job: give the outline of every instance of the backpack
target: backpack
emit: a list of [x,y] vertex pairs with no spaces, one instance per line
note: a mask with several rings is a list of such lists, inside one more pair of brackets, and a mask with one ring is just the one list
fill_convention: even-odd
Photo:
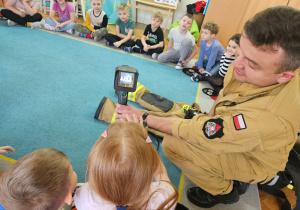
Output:
[[[274,196],[284,199],[284,203],[281,206],[281,210],[291,210],[291,205],[286,196],[284,192],[280,190],[280,189],[285,187],[289,185],[292,185],[295,189],[295,195],[297,200],[300,201],[300,147],[299,145],[295,145],[291,151],[290,150],[288,161],[286,165],[286,167],[284,171],[280,171],[273,179],[268,182],[264,184],[258,184],[258,189],[263,191]],[[300,210],[300,205],[296,203],[296,204],[293,210]]]

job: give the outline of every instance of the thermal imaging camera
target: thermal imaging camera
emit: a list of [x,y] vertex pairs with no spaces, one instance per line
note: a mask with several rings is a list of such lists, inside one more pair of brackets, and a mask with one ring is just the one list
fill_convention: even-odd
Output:
[[114,88],[118,93],[118,103],[122,104],[123,105],[127,105],[127,100],[128,92],[134,92],[136,89],[137,84],[138,76],[139,75],[137,69],[131,67],[127,65],[120,65],[122,66],[117,66],[115,70]]

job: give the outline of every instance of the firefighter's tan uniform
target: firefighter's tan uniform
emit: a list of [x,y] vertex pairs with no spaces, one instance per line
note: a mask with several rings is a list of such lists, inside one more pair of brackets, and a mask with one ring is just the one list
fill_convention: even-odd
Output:
[[300,126],[300,85],[299,74],[300,68],[295,71],[296,76],[289,82],[261,88],[247,83],[241,83],[234,79],[232,65],[224,82],[224,88],[221,92],[221,97],[214,110],[215,116],[213,117],[202,115],[197,116],[190,120],[179,119],[173,124],[172,133],[173,136],[166,136],[163,141],[163,147],[165,155],[174,163],[196,184],[200,187],[213,195],[229,193],[232,189],[233,180],[237,180],[252,183],[262,182],[264,183],[276,176],[277,172],[284,170],[288,158],[289,152],[295,143]]
[[[166,102],[164,98],[153,94],[144,87],[139,85],[136,92],[129,95],[128,99],[138,102],[145,108],[150,109],[149,114],[157,116],[174,116],[181,117],[173,124],[172,135],[165,135],[162,146],[166,156],[182,170],[184,174],[200,187],[213,195],[231,193],[234,180],[252,183],[260,182],[265,183],[274,177],[278,171],[284,170],[290,151],[295,143],[300,126],[300,90],[299,69],[295,71],[295,77],[287,83],[277,84],[262,88],[246,83],[239,82],[234,79],[232,66],[230,66],[224,81],[224,88],[220,93],[221,98],[214,109],[215,117],[211,117],[201,114],[196,116],[192,119],[182,119],[185,115],[183,110],[189,108],[189,104],[183,103]],[[115,105],[108,99],[105,107],[109,107],[102,110],[100,115],[94,117],[109,122],[113,122],[113,112]],[[111,112],[105,112],[108,108]]]

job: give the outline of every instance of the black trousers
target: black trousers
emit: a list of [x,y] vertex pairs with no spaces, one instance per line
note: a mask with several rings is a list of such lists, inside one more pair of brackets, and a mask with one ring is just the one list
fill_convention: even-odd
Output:
[[8,19],[17,23],[18,24],[23,26],[27,26],[27,22],[34,22],[41,21],[42,19],[42,15],[38,13],[34,14],[33,16],[27,15],[24,17],[22,17],[15,13],[10,10],[6,9],[2,9],[1,12],[2,15]]
[[[113,44],[113,43],[121,40],[123,38],[118,37],[118,36],[113,34],[107,33],[108,34],[104,34],[106,35],[104,36],[107,41],[111,44]],[[127,47],[133,47],[135,44],[134,40],[131,39],[122,44],[119,48],[124,47],[122,46]]]
[[[144,47],[140,39],[137,39],[136,41],[136,45],[140,47],[138,48],[141,48],[141,52],[144,53],[146,53],[148,55],[153,55],[151,54],[155,53],[159,54],[163,52],[164,48],[165,47],[159,47],[155,49],[149,49],[148,52],[145,52],[143,49]],[[154,45],[148,40],[146,40],[146,44],[151,45],[149,46]]]

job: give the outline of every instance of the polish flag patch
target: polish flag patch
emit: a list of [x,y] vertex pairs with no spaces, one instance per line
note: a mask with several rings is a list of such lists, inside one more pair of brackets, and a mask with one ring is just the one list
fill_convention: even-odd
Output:
[[247,128],[246,125],[245,121],[242,114],[240,114],[233,117],[233,119],[234,125],[236,130],[242,130]]

